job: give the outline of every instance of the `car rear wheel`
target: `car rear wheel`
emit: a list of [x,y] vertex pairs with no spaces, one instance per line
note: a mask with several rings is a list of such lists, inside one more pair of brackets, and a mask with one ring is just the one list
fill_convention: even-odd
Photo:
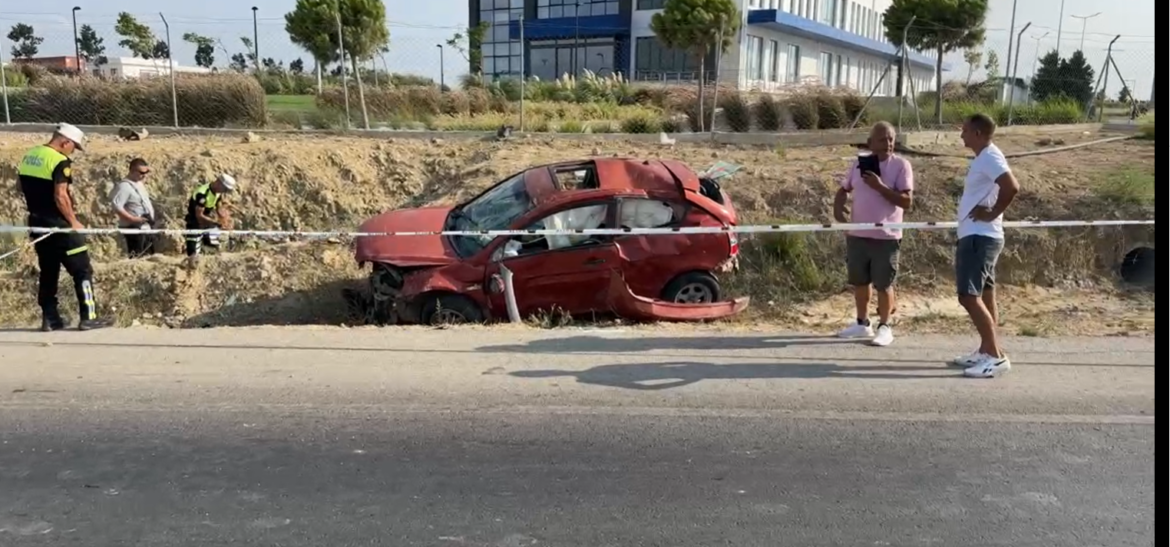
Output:
[[663,291],[661,298],[666,301],[682,304],[703,304],[717,302],[721,296],[721,288],[719,282],[712,274],[705,272],[690,272],[677,277],[669,283]]
[[423,304],[420,319],[425,324],[434,326],[473,323],[478,323],[484,320],[483,312],[475,302],[463,296],[451,294],[428,295]]

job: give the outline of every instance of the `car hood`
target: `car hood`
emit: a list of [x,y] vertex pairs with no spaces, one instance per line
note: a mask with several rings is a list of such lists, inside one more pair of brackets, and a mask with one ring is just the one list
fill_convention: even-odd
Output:
[[[410,235],[406,236],[380,236],[358,237],[355,246],[355,257],[358,262],[380,262],[403,266],[439,266],[456,262],[459,258],[442,235]],[[452,207],[430,207],[390,211],[369,219],[359,227],[359,232],[441,232]]]

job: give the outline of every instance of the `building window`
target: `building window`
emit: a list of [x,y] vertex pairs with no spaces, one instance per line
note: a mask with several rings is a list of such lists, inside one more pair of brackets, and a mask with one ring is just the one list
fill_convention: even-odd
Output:
[[834,16],[837,0],[820,0],[818,19],[818,22],[832,26],[834,23]]
[[788,44],[788,54],[786,70],[787,83],[795,83],[799,82],[801,75],[801,50],[798,45]]
[[[634,79],[651,81],[666,80],[697,80],[700,72],[699,61],[691,52],[685,50],[668,48],[661,43],[657,37],[637,37],[635,41]],[[715,67],[713,50],[707,54],[706,69],[710,72]]]
[[841,55],[836,55],[836,63],[834,75],[835,75],[835,86],[841,86],[845,84],[844,74],[842,74],[843,70],[843,59]]
[[656,10],[663,9],[665,4],[665,0],[637,0],[636,9],[639,10]]
[[762,67],[762,53],[763,39],[760,37],[748,35],[748,55],[747,64],[749,81],[757,81],[762,79],[761,71]]
[[520,60],[522,47],[519,41],[511,40],[509,22],[523,18],[524,0],[481,0],[482,9],[479,13],[479,21],[488,25],[481,48],[483,74],[486,78],[507,77],[517,77],[523,75],[523,65]]
[[779,82],[781,70],[780,61],[780,49],[779,42],[775,40],[770,40],[770,61],[769,82]]
[[[569,17],[582,17],[619,14],[619,3],[615,0],[537,0],[537,19],[543,19]],[[518,0],[522,4],[523,0]]]
[[832,71],[833,72],[832,54],[827,52],[822,52],[820,55],[820,60],[818,69],[820,77],[824,85],[829,86],[833,85]]

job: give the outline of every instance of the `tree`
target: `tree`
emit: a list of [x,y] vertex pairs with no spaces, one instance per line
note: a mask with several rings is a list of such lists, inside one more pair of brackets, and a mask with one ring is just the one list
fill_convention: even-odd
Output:
[[169,43],[161,40],[157,40],[153,48],[151,54],[154,59],[169,59],[170,57]]
[[257,57],[255,45],[251,38],[242,36],[240,39],[246,50],[245,57],[249,63],[259,69],[260,67]]
[[1031,96],[1034,101],[1039,102],[1062,99],[1074,100],[1081,105],[1088,106],[1093,97],[1095,71],[1087,62],[1082,52],[1076,51],[1067,59],[1062,59],[1056,51],[1051,51],[1039,60],[1039,66],[1033,79]]
[[229,67],[234,70],[240,72],[245,72],[249,66],[249,62],[245,54],[240,53],[236,53],[231,55]]
[[971,48],[973,49],[967,49],[964,53],[964,59],[968,67],[968,73],[966,81],[966,85],[969,86],[973,76],[973,70],[977,68],[982,61],[983,53],[981,50]]
[[30,59],[37,56],[39,52],[39,46],[44,42],[43,38],[36,35],[34,28],[30,25],[23,23],[17,23],[11,27],[10,31],[7,36],[9,40],[16,44],[11,51],[13,59]]
[[[942,66],[946,53],[962,49],[975,47],[983,43],[985,34],[984,24],[988,10],[988,0],[894,0],[885,14],[885,33],[888,40],[896,46],[905,45],[916,50],[929,50],[936,53],[936,90],[942,90]],[[935,103],[935,116],[940,126],[942,122],[942,100]],[[904,31],[906,35],[906,43],[902,44]]]
[[126,12],[120,12],[115,27],[115,33],[122,37],[118,44],[129,51],[136,57],[147,59],[153,59],[158,48],[159,41],[149,26],[141,23],[133,16]]
[[77,43],[78,49],[83,60],[87,63],[93,62],[98,65],[106,64],[108,60],[105,55],[105,50],[104,41],[89,24],[85,24],[80,27]]
[[706,78],[706,59],[708,52],[716,48],[725,53],[736,38],[741,20],[740,12],[733,0],[666,0],[662,11],[653,15],[650,26],[661,43],[670,48],[688,51],[697,56],[700,68],[699,87],[698,129],[703,132],[705,115],[704,86]]
[[196,46],[194,61],[197,67],[210,68],[214,65],[215,39],[188,32],[183,35],[183,40]]
[[289,63],[289,71],[294,74],[299,75],[304,73],[304,61],[300,58],[298,58]]
[[1132,93],[1128,85],[1123,85],[1123,86],[1118,95],[1118,101],[1122,103],[1129,103],[1133,101]]
[[477,26],[466,28],[466,35],[456,32],[451,38],[446,41],[446,45],[460,54],[469,64],[470,74],[482,74],[482,46],[483,40],[490,25],[485,21],[481,21]]
[[987,61],[984,68],[987,73],[986,81],[995,81],[1001,78],[1001,68],[997,52],[993,51],[989,51],[987,57]]

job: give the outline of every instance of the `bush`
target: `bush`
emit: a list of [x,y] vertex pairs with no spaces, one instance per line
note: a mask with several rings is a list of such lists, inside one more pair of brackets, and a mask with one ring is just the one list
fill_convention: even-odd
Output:
[[459,91],[451,91],[442,94],[442,99],[441,110],[444,115],[464,115],[470,113],[470,102],[467,94]]
[[661,121],[652,115],[647,113],[639,113],[622,120],[621,125],[621,130],[623,133],[636,134],[644,134],[657,133],[661,131]]
[[723,111],[724,117],[731,131],[736,132],[747,132],[751,131],[752,121],[751,110],[750,106],[742,93],[734,92],[719,97],[719,104]]
[[837,129],[842,128],[847,126],[845,108],[843,102],[840,97],[830,92],[820,92],[814,95],[818,116],[817,128],[822,130]]
[[766,94],[761,96],[757,103],[754,106],[756,123],[761,130],[777,132],[783,129],[785,120],[784,105],[770,95]]
[[819,128],[820,124],[819,120],[820,116],[818,102],[815,96],[809,94],[801,93],[790,98],[787,105],[787,109],[792,117],[793,123],[798,130],[814,130]]
[[845,92],[840,95],[846,118],[846,126],[853,123],[853,120],[857,119],[860,114],[859,125],[869,124],[868,113],[865,109],[866,105],[866,98],[852,92]]
[[[108,81],[92,78],[71,79],[47,77],[9,102],[14,122],[51,123],[66,122],[82,125],[170,126],[174,123],[170,79],[162,78],[122,81]],[[190,127],[263,126],[267,120],[267,99],[262,87],[254,76],[233,74],[212,75],[181,75],[175,78],[179,125]]]
[[1140,134],[1141,138],[1151,141],[1155,141],[1155,120],[1150,120],[1150,121],[1143,123],[1140,129]]

